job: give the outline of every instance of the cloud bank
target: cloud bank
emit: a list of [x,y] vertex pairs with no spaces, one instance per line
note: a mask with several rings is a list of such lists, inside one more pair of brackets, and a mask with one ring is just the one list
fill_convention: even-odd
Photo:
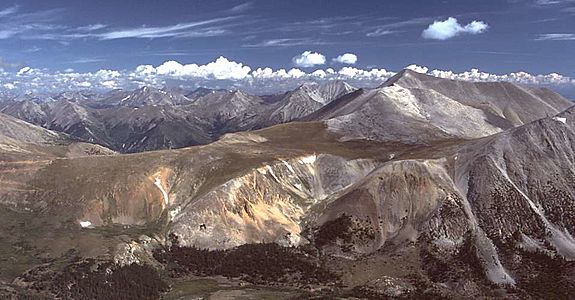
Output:
[[[220,57],[205,65],[191,64],[183,64],[176,61],[167,61],[159,65],[141,65],[132,70],[100,70],[96,72],[77,73],[72,70],[52,72],[46,69],[38,69],[27,66],[11,72],[0,70],[0,92],[23,93],[27,92],[40,93],[54,93],[71,90],[93,89],[97,90],[124,89],[131,89],[143,86],[177,86],[190,89],[201,87],[239,89],[258,94],[267,94],[281,92],[292,89],[306,81],[315,81],[344,80],[358,87],[375,87],[380,85],[397,72],[381,68],[363,69],[345,65],[339,69],[329,68],[306,71],[298,68],[284,69],[274,69],[267,67],[253,68],[242,63]],[[520,84],[575,88],[575,80],[557,73],[533,75],[523,71],[506,74],[493,74],[474,69],[459,73],[448,70],[432,70],[424,66],[410,65],[405,68],[434,76],[458,80],[475,81],[506,81]],[[316,63],[323,60],[316,58]]]
[[422,32],[422,37],[426,39],[445,40],[453,38],[460,35],[467,34],[474,35],[483,33],[487,31],[489,27],[488,24],[482,21],[473,21],[466,25],[461,25],[456,18],[450,17],[443,21],[436,21],[429,25],[427,29]]

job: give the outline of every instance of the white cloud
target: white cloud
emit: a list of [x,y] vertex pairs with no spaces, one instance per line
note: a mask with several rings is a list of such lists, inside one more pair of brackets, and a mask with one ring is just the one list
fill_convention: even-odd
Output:
[[537,6],[543,6],[558,5],[567,3],[574,2],[573,0],[537,0],[533,3]]
[[96,31],[107,27],[107,25],[103,24],[89,24],[91,25],[82,26],[77,28],[78,31],[88,32],[92,31]]
[[384,29],[379,28],[375,30],[367,33],[366,36],[369,37],[377,37],[381,36],[390,35],[396,33],[396,31]]
[[29,67],[27,66],[22,68],[17,72],[17,76],[20,76],[28,74],[32,72],[33,70]]
[[325,64],[326,60],[325,56],[322,54],[316,52],[306,51],[301,54],[297,56],[295,56],[292,60],[295,65],[299,67],[312,67],[317,65],[321,65]]
[[541,41],[545,40],[562,41],[571,40],[575,40],[575,34],[571,33],[553,33],[549,34],[541,34],[535,39]]
[[355,64],[357,61],[357,57],[355,54],[349,53],[345,53],[333,59],[333,61],[338,63],[345,64]]
[[[245,16],[233,16],[205,19],[193,22],[188,22],[158,26],[149,26],[145,25],[126,27],[112,27],[106,24],[91,24],[80,26],[70,26],[61,21],[65,9],[53,9],[28,12],[20,12],[18,5],[0,10],[0,39],[15,38],[29,40],[49,40],[66,41],[78,39],[90,39],[109,40],[135,38],[145,39],[160,38],[187,38],[221,36],[229,33],[229,29],[239,22],[245,22]],[[236,7],[236,12],[250,8],[250,2]]]
[[0,17],[3,17],[11,15],[15,13],[19,10],[19,7],[17,5],[13,5],[13,6],[6,8],[2,10],[0,10]]
[[180,78],[199,78],[206,79],[229,80],[240,80],[245,78],[249,75],[251,68],[240,63],[230,61],[226,58],[220,56],[218,59],[205,65],[189,64],[183,65],[175,61],[168,61],[155,68],[149,65],[142,65],[137,67],[135,74],[138,76],[142,76],[147,77],[153,75],[162,75]]
[[481,71],[477,69],[473,69],[460,73],[456,73],[451,71],[435,70],[429,72],[429,75],[456,80],[482,82],[505,81],[519,84],[538,85],[556,85],[575,84],[575,80],[565,76],[555,73],[535,75],[523,71],[506,74],[494,74]]
[[370,70],[366,70],[350,67],[344,67],[337,72],[341,79],[355,80],[359,80],[361,81],[365,80],[370,81],[377,81],[386,80],[396,74],[395,72],[391,72],[384,69],[378,69],[374,68]]
[[251,44],[245,44],[241,47],[252,48],[256,48],[277,47],[288,47],[306,45],[319,45],[324,44],[324,42],[307,38],[283,38],[279,39],[273,39]]
[[190,37],[213,36],[224,34],[225,30],[218,28],[200,28],[203,26],[232,20],[236,17],[226,17],[222,18],[218,18],[195,22],[184,23],[173,25],[158,27],[141,27],[119,30],[115,30],[102,33],[88,35],[105,40],[132,38],[152,38],[175,37]]
[[95,73],[96,78],[97,77],[103,80],[108,80],[120,77],[121,75],[122,74],[118,71],[114,70],[100,70]]
[[[161,87],[167,85],[177,85],[192,89],[199,86],[218,88],[238,88],[252,93],[267,94],[285,91],[296,87],[306,81],[344,80],[357,87],[376,87],[397,73],[381,68],[362,69],[350,66],[346,66],[339,69],[327,68],[317,68],[306,72],[299,68],[285,69],[274,69],[267,67],[254,69],[239,62],[232,61],[224,57],[220,57],[206,64],[185,64],[175,61],[167,61],[157,66],[149,65],[141,65],[132,70],[125,71],[111,70],[100,70],[96,72],[79,73],[72,70],[66,70],[62,72],[52,72],[46,69],[38,69],[30,67],[24,67],[17,71],[10,72],[6,71],[0,72],[0,90],[9,90],[13,92],[56,92],[86,89],[106,90],[119,88],[128,89],[144,86]],[[495,74],[481,71],[477,69],[459,73],[447,70],[431,70],[425,66],[409,65],[408,69],[438,77],[469,81],[506,81],[521,84],[562,87],[570,89],[575,87],[575,80],[557,73],[536,75],[523,72],[517,72],[506,74]]]
[[416,72],[425,74],[427,73],[429,69],[426,67],[413,64],[408,66],[404,69],[408,69]]
[[306,73],[299,69],[295,68],[291,69],[290,69],[287,74],[290,76],[288,77],[297,78],[301,78],[307,75]]
[[3,84],[3,87],[9,90],[12,90],[16,88],[16,85],[12,83],[5,83],[7,84]]
[[436,21],[429,25],[427,29],[422,32],[422,37],[426,39],[445,40],[455,37],[462,34],[469,34],[473,35],[483,33],[488,30],[489,26],[488,24],[482,21],[474,21],[464,26],[459,23],[457,19],[453,17],[450,17],[444,21]]
[[82,88],[88,88],[92,86],[93,85],[89,82],[85,81],[78,83],[78,86]]
[[109,89],[113,89],[118,88],[118,84],[115,81],[111,80],[107,80],[109,81],[105,81],[101,82],[101,85],[105,88]]
[[236,13],[245,11],[251,9],[254,5],[254,3],[252,2],[245,2],[247,3],[240,4],[235,6],[230,9],[231,12],[235,12]]
[[317,70],[313,72],[310,75],[314,77],[323,78],[325,78],[327,75],[326,71],[322,70]]

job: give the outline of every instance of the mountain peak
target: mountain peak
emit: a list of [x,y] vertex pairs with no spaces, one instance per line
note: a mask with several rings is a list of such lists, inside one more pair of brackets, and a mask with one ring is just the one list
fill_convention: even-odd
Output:
[[417,72],[410,69],[404,69],[399,72],[390,78],[379,87],[385,87],[395,85],[393,84],[409,83],[409,85],[414,85],[414,83],[431,79],[442,79],[435,77],[429,75]]

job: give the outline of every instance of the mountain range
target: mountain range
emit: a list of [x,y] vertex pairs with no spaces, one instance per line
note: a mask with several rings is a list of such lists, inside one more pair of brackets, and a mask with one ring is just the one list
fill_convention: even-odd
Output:
[[[572,102],[549,90],[498,82],[487,83],[452,81],[404,70],[375,89],[358,89],[337,80],[325,85],[305,84],[283,95],[257,96],[238,91],[200,89],[189,93],[146,87],[132,92],[114,91],[106,95],[60,98],[47,101],[24,99],[4,104],[0,116],[0,223],[5,230],[0,232],[0,295],[76,298],[111,290],[139,290],[139,283],[152,287],[149,298],[194,297],[236,293],[254,298],[273,295],[279,298],[307,297],[384,299],[389,298],[501,298],[512,299],[569,298],[575,290],[575,110]],[[112,286],[114,276],[132,276],[136,265],[150,268],[136,272],[139,279],[122,289]],[[204,279],[204,291],[190,288]]]
[[251,95],[238,91],[199,89],[185,95],[181,92],[144,87],[134,91],[113,91],[103,95],[88,97],[80,93],[61,94],[44,101],[29,95],[23,99],[19,98],[4,103],[1,112],[45,128],[69,134],[84,141],[99,144],[119,152],[126,153],[177,148],[208,143],[216,140],[225,133],[256,129],[295,120],[311,113],[332,100],[355,89],[342,81],[334,81],[324,84],[305,84],[295,90],[282,95],[277,95],[273,101],[268,98]]

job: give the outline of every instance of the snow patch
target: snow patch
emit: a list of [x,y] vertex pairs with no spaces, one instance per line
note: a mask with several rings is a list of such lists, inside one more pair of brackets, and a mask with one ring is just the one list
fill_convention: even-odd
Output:
[[179,206],[174,209],[170,210],[169,213],[170,220],[174,220],[175,217],[181,212],[182,208]]
[[312,155],[300,158],[299,162],[301,163],[299,164],[312,164],[316,162],[317,156],[314,154]]
[[494,163],[495,165],[502,174],[505,179],[525,198],[532,209],[541,219],[550,233],[551,237],[551,242],[559,254],[566,258],[571,260],[575,259],[575,240],[567,230],[562,231],[551,223],[547,218],[544,213],[542,209],[531,200],[510,178],[505,170],[495,162]]
[[295,170],[293,168],[288,162],[281,159],[279,160],[287,167],[290,172],[295,174]]
[[87,228],[92,226],[92,223],[89,221],[81,221],[79,222],[81,227],[83,228]]
[[467,187],[469,178],[467,173],[467,175],[461,177],[461,178],[457,185],[454,182],[453,184],[461,198],[464,211],[469,218],[470,223],[475,233],[475,243],[477,247],[477,255],[483,260],[486,273],[486,275],[491,282],[498,284],[506,284],[515,285],[516,283],[512,276],[506,271],[501,262],[494,244],[487,236],[480,226],[474,214],[470,204],[466,196],[467,191],[466,189],[464,194],[459,188],[459,186]]
[[273,171],[274,170],[270,167],[272,166],[267,165],[265,166],[267,170],[272,176],[275,180],[275,181],[279,183],[280,181],[278,177],[277,177]]
[[553,120],[560,122],[564,124],[566,124],[567,118],[563,117],[553,117]]
[[155,179],[154,183],[158,188],[161,192],[163,196],[165,206],[169,204],[169,198],[168,194],[163,187],[161,181],[161,177],[159,174]]
[[522,242],[520,243],[520,247],[528,251],[533,252],[540,251],[538,250],[544,249],[539,242],[526,235],[522,233],[521,234],[522,238]]

